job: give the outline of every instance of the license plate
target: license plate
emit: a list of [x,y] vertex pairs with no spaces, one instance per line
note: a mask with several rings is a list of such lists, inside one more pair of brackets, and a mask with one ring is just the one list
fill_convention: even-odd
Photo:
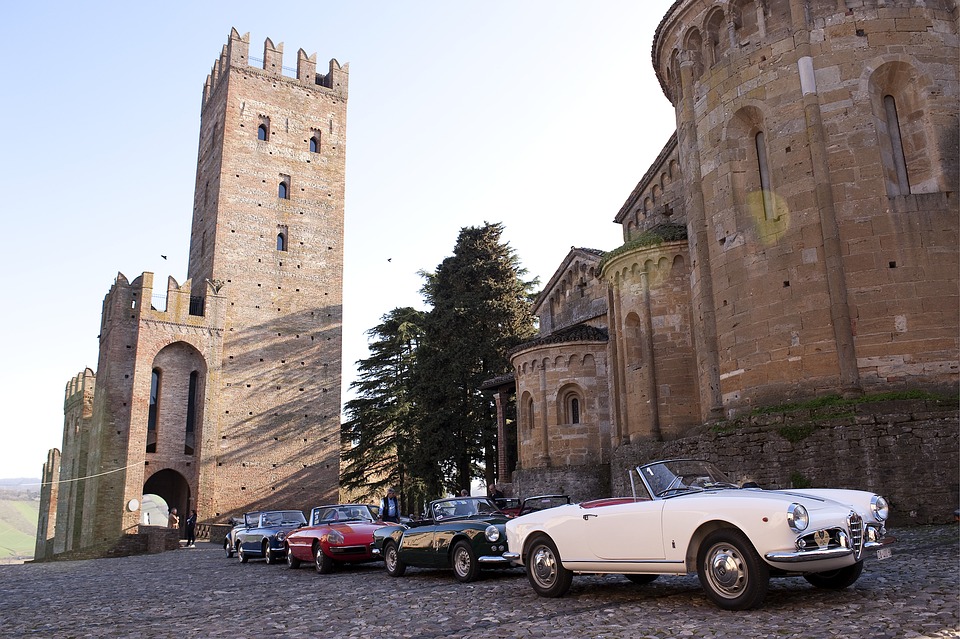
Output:
[[892,557],[892,548],[882,548],[877,551],[877,560],[883,560]]

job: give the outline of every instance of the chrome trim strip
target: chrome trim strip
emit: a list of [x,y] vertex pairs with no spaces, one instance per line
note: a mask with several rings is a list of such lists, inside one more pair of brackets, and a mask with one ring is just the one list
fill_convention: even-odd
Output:
[[832,548],[830,549],[819,549],[806,551],[786,552],[778,552],[776,551],[767,553],[763,556],[767,561],[790,563],[795,563],[843,557],[854,554],[854,550],[849,548]]
[[510,563],[508,559],[503,556],[479,556],[477,562],[485,564],[506,564]]

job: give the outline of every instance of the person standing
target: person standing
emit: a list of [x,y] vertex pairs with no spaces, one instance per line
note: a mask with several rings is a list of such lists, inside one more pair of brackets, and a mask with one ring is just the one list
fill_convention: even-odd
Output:
[[180,520],[178,514],[177,507],[172,507],[169,512],[168,523],[168,527],[174,529],[179,529],[180,524]]
[[195,548],[197,514],[197,510],[192,510],[190,515],[186,521],[186,547],[191,548]]
[[504,499],[504,494],[496,484],[488,484],[488,496],[493,499]]
[[399,504],[394,490],[391,486],[387,491],[386,496],[381,500],[380,509],[380,519],[385,522],[400,523],[399,508]]

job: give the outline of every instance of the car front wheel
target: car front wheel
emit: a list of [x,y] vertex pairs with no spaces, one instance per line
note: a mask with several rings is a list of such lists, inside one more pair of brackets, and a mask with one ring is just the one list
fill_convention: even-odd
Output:
[[269,545],[269,541],[264,541],[262,547],[264,557],[267,564],[271,564],[275,563],[275,559],[272,553]]
[[833,590],[840,590],[848,587],[857,581],[861,574],[863,569],[863,560],[849,566],[832,571],[807,574],[803,576],[809,583],[818,588]]
[[475,554],[469,542],[465,541],[461,541],[454,545],[451,555],[451,563],[456,579],[463,583],[471,582],[478,578],[480,570]]
[[234,555],[234,549],[231,542],[225,538],[224,543],[224,550],[227,558],[232,558]]
[[554,544],[549,538],[540,537],[531,544],[526,563],[528,580],[533,588],[540,596],[554,598],[563,596],[569,589],[572,583],[573,573],[562,566],[560,556]]
[[237,550],[237,554],[241,563],[247,563],[249,560],[249,556],[245,552],[242,545],[238,545]]
[[295,557],[291,548],[288,543],[285,547],[286,551],[286,562],[289,568],[294,569],[299,568],[301,564],[301,560]]
[[709,598],[721,608],[729,610],[744,610],[759,606],[765,597],[769,583],[769,568],[760,558],[745,535],[738,530],[722,529],[709,534],[700,547],[697,564],[699,579]]
[[404,575],[406,568],[406,564],[400,559],[397,545],[395,542],[389,541],[385,543],[383,551],[385,565],[388,575],[396,578]]
[[332,559],[324,553],[319,543],[315,543],[315,560],[317,572],[321,574],[328,574],[334,571],[334,563]]

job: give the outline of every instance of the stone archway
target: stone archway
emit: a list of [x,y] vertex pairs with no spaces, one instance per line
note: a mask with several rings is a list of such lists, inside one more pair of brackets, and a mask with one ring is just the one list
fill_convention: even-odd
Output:
[[144,502],[148,502],[148,496],[155,496],[159,498],[149,500],[158,507],[167,506],[167,513],[171,508],[176,508],[180,516],[181,528],[184,523],[190,508],[193,506],[188,481],[178,472],[171,469],[163,469],[150,476],[145,483],[143,489]]

